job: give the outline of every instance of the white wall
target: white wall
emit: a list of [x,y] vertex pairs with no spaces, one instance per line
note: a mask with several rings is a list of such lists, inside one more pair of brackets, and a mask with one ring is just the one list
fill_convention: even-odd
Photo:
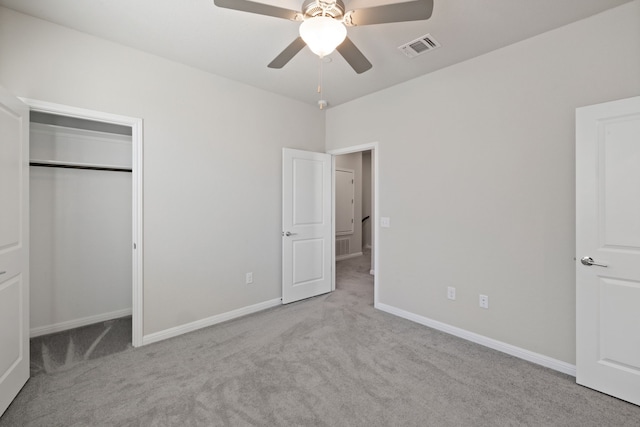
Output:
[[[327,115],[327,150],[377,141],[379,145],[380,216],[391,216],[391,228],[380,230],[379,298],[382,303],[570,363],[575,363],[575,290],[574,115],[576,107],[640,95],[640,0],[604,13],[328,110]],[[491,307],[487,310],[478,307],[478,294],[489,294]],[[446,286],[457,287],[457,301],[446,300]]]
[[344,235],[336,236],[336,239],[349,238],[350,254],[362,253],[362,229],[361,225],[362,213],[362,152],[357,152],[336,156],[335,163],[336,168],[345,168],[354,171],[354,232],[349,235]]
[[[17,13],[0,7],[0,84],[18,96],[144,119],[144,335],[281,297],[281,147],[322,151],[324,147],[324,114],[314,106],[303,104],[148,54]],[[244,285],[245,272],[254,272],[254,285]]]
[[[132,203],[131,173],[89,170],[30,167],[30,329],[35,336],[121,316],[131,312],[132,288],[132,262],[131,253],[132,231]],[[131,136],[31,123],[30,130],[30,159],[99,164],[114,166],[131,167]]]

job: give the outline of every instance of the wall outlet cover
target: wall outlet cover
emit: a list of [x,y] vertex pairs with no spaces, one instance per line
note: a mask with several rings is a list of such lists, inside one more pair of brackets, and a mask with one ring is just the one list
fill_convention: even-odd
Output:
[[451,300],[455,300],[456,298],[456,291],[455,287],[453,287],[449,286],[447,289],[447,298]]
[[489,307],[489,297],[486,295],[479,294],[479,306],[482,308],[488,309]]

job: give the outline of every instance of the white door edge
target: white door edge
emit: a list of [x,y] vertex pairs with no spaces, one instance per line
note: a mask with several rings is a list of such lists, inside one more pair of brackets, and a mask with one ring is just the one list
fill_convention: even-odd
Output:
[[41,112],[126,126],[131,127],[132,131],[132,237],[136,249],[132,248],[132,346],[138,347],[143,345],[143,245],[143,123],[142,119],[102,112],[20,97],[21,101],[28,105],[31,111]]
[[[372,151],[372,171],[374,178],[373,193],[374,197],[373,216],[372,221],[374,233],[373,240],[373,256],[375,269],[374,282],[374,307],[378,308],[379,302],[380,270],[379,258],[380,248],[380,230],[378,218],[379,218],[379,159],[380,155],[378,141],[326,151],[332,155],[332,174],[335,174],[335,157],[340,155],[366,151]],[[333,201],[334,211],[333,216],[332,249],[332,265],[335,265],[335,183],[334,181],[333,194]],[[334,282],[333,287],[335,290],[335,267],[334,270]]]

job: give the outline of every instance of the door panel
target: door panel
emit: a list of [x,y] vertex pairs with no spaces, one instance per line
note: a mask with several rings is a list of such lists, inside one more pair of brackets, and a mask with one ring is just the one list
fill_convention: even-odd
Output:
[[332,291],[331,261],[331,155],[288,149],[283,149],[283,215],[282,219],[283,271],[283,303],[289,303]]
[[0,282],[0,415],[4,412],[29,377],[28,305],[28,199],[28,120],[29,114],[27,106],[0,88]]
[[355,207],[354,202],[355,196],[354,175],[354,171],[340,169],[336,169],[335,174],[335,202],[336,206],[335,213],[335,221],[336,235],[345,235],[354,233],[354,229]]
[[293,263],[293,286],[303,285],[312,281],[323,280],[324,268],[324,239],[316,239],[298,240],[293,242],[293,254],[294,258]]
[[293,217],[292,226],[305,226],[322,225],[324,219],[323,190],[323,172],[324,172],[322,160],[298,158],[291,158],[293,169],[293,179],[292,183],[294,192],[292,202]]
[[[640,266],[640,97],[581,108],[577,110],[576,174],[576,230],[577,268],[576,309],[577,379],[578,383],[640,405],[640,333]],[[591,257],[594,265],[586,265],[580,260],[584,257]]]

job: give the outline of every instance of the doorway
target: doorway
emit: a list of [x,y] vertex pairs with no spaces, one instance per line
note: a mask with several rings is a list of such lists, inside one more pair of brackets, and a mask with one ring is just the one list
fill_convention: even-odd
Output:
[[[104,294],[115,295],[110,307],[119,307],[124,299],[131,304],[126,308],[98,310],[95,314],[45,325],[35,324],[36,328],[32,328],[31,335],[35,336],[88,325],[93,320],[99,322],[131,313],[131,344],[135,347],[142,345],[143,328],[142,319],[142,120],[138,119],[27,99],[21,99],[29,106],[32,118],[32,129],[43,133],[35,138],[37,144],[31,157],[31,174],[39,175],[32,185],[33,197],[44,196],[34,206],[43,206],[62,213],[62,228],[75,230],[73,238],[64,243],[84,245],[88,251],[93,247],[95,253],[100,252],[101,241],[84,239],[82,227],[73,229],[71,218],[78,222],[84,213],[90,214],[92,209],[104,220],[108,219],[110,212],[119,217],[120,229],[124,223],[125,235],[120,237],[119,246],[126,245],[120,255],[111,259],[103,260],[103,269],[111,267],[130,278],[130,289],[122,290],[131,294],[115,296],[116,292]],[[61,260],[66,269],[82,269],[81,255],[82,248],[76,248],[64,255],[69,259]],[[93,199],[93,203],[82,207],[62,206],[64,199],[55,200],[55,196],[60,194],[77,201]],[[52,264],[41,269],[45,273],[58,265],[45,251],[37,255],[32,244],[32,255]],[[51,128],[67,134],[56,144],[50,145],[46,144]],[[91,196],[91,183],[100,185],[101,191],[99,196]],[[42,228],[50,240],[53,228],[46,223]],[[48,221],[32,212],[32,220],[41,224]],[[73,304],[83,304],[82,298],[67,305],[66,310],[73,311]],[[79,145],[78,141],[81,136],[91,144]],[[65,150],[71,157],[57,158]],[[48,240],[46,244],[53,248],[57,243]],[[84,354],[89,354],[96,349],[90,346]],[[95,161],[96,152],[101,157],[104,161]],[[117,201],[121,205],[117,207],[107,203]],[[95,221],[90,225],[99,234]],[[51,182],[62,183],[54,189]],[[35,159],[48,154],[49,159]],[[52,295],[45,295],[53,304]],[[107,287],[108,283],[101,283],[97,286]]]
[[[332,156],[334,177],[338,171],[353,171],[354,186],[353,193],[353,232],[349,232],[345,226],[349,221],[342,218],[351,212],[351,207],[347,206],[341,215],[339,204],[344,204],[346,199],[341,201],[337,199],[342,191],[335,186],[340,185],[334,178],[334,234],[333,232],[334,263],[340,262],[350,263],[349,268],[363,269],[363,256],[367,257],[368,273],[373,276],[373,303],[375,307],[378,302],[378,288],[379,282],[378,267],[378,256],[379,250],[377,221],[378,213],[378,166],[377,143],[371,143],[329,151]],[[341,217],[342,226],[339,231],[337,223]],[[338,267],[334,264],[334,275]],[[334,276],[334,288],[336,282]]]

